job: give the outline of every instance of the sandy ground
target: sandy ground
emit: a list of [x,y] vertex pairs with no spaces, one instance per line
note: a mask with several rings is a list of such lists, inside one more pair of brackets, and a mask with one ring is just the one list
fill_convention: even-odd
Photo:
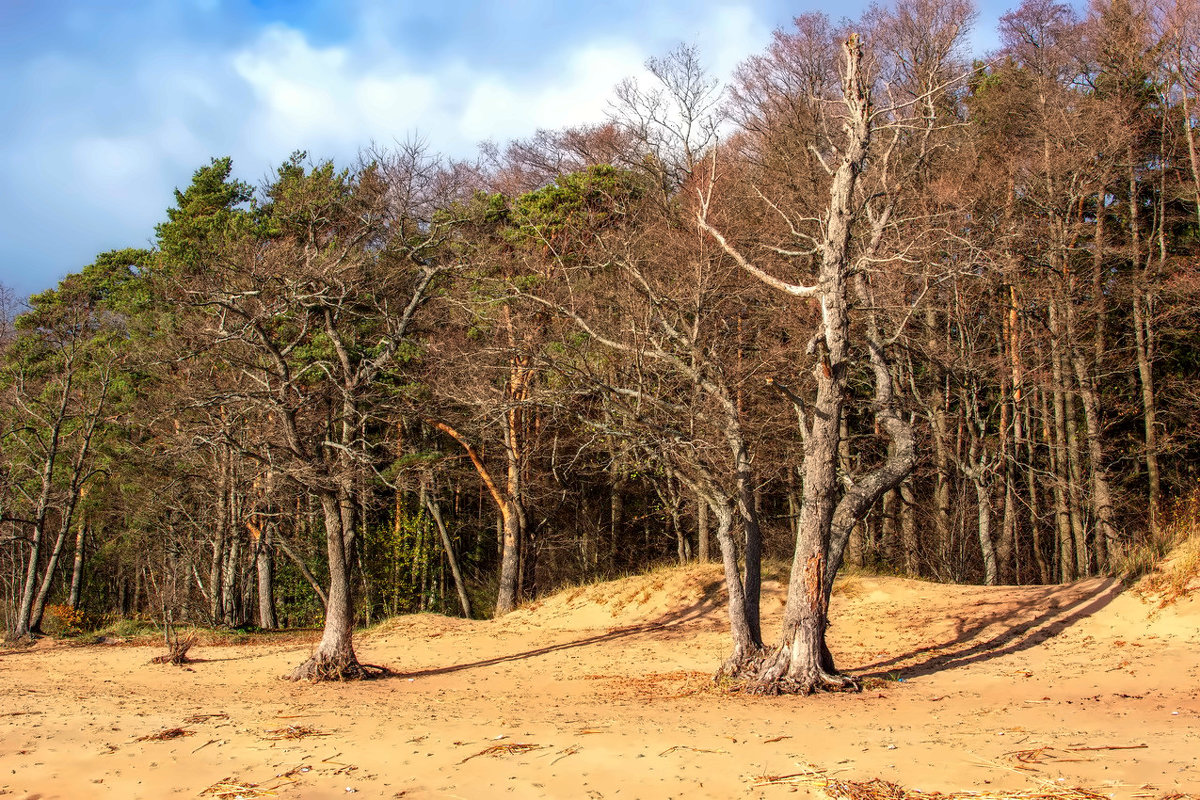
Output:
[[[565,592],[495,622],[475,622],[425,615],[393,621],[358,638],[359,658],[396,671],[389,679],[340,685],[296,685],[277,678],[308,655],[312,644],[292,642],[198,648],[191,668],[150,665],[160,647],[44,645],[24,651],[0,651],[0,796],[20,798],[159,798],[205,796],[260,796],[331,799],[352,793],[371,798],[771,798],[815,792],[807,787],[755,784],[814,767],[844,780],[886,779],[922,791],[1019,791],[1051,785],[1084,787],[1119,799],[1200,794],[1200,603],[1193,597],[1156,614],[1134,594],[1100,578],[1063,587],[995,588],[944,586],[892,578],[852,577],[838,584],[830,643],[842,666],[865,679],[862,693],[766,699],[730,694],[708,680],[728,648],[716,567],[680,569]],[[783,605],[781,587],[771,584],[762,603],[770,637]],[[186,732],[177,738],[141,740],[174,727]]]

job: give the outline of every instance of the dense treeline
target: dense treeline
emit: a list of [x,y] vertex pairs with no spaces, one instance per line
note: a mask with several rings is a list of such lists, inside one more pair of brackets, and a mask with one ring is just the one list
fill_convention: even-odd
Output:
[[[608,122],[487,148],[474,163],[446,161],[415,145],[367,153],[350,169],[294,155],[259,189],[233,179],[229,158],[201,167],[157,228],[154,249],[107,252],[3,321],[0,594],[10,637],[119,614],[267,628],[325,623],[323,643],[296,677],[354,675],[353,623],[418,610],[499,615],[543,591],[669,561],[720,560],[725,566],[735,647],[725,670],[752,673],[764,691],[844,684],[822,642],[830,583],[843,562],[945,581],[1048,583],[1128,569],[1136,554],[1164,543],[1172,499],[1193,489],[1199,460],[1198,317],[1200,7],[1191,0],[1096,0],[1084,14],[1048,0],[1029,0],[1002,19],[1000,53],[972,63],[964,43],[973,12],[964,0],[900,0],[843,29],[815,13],[800,17],[721,88],[687,46],[650,62],[651,84],[621,83]],[[794,561],[783,643],[768,651],[759,632],[758,587],[763,556]]]

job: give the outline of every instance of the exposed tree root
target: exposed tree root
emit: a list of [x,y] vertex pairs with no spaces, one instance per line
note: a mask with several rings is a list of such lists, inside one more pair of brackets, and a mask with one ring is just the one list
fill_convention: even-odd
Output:
[[800,694],[807,695],[819,692],[861,692],[861,684],[852,677],[815,664],[795,665],[792,661],[790,648],[782,647],[771,656],[762,658],[757,672],[747,683],[747,692],[751,694],[771,696],[786,694]]
[[754,677],[761,671],[763,662],[769,655],[767,650],[762,647],[744,646],[737,646],[727,659],[723,663],[714,676],[714,681],[735,680],[744,680]]
[[346,658],[326,658],[315,655],[283,677],[288,680],[314,682],[364,680],[386,677],[392,673],[386,667],[358,662],[353,656]]
[[177,666],[184,666],[192,661],[187,654],[197,641],[197,637],[193,633],[183,637],[176,636],[172,637],[168,633],[167,653],[157,656],[151,660],[151,664],[171,664]]
[[17,648],[32,647],[36,642],[37,636],[32,632],[28,632],[23,634],[7,634],[3,640],[4,646],[8,647]]

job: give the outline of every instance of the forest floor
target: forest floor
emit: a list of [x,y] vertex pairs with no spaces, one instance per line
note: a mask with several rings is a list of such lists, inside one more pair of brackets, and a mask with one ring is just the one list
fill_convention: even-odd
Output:
[[[983,588],[857,575],[838,582],[829,642],[840,665],[865,681],[862,693],[769,698],[736,694],[709,679],[729,646],[718,569],[714,566],[673,569],[562,592],[493,623],[423,615],[392,620],[357,637],[359,658],[395,671],[386,679],[337,685],[293,684],[278,677],[306,658],[319,633],[193,649],[195,662],[184,668],[148,663],[163,647],[122,644],[71,646],[46,639],[30,649],[0,651],[0,795],[6,798],[345,797],[349,792],[372,798],[731,798],[822,797],[822,780],[895,782],[909,790],[997,794],[1082,788],[1119,799],[1200,795],[1200,600],[1194,595],[1162,610],[1111,580],[1095,579],[1064,586]],[[768,582],[762,608],[770,637],[784,603],[782,586]]]

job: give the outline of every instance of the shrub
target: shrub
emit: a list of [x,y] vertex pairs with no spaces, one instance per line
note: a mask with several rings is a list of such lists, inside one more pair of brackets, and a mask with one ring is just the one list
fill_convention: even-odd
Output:
[[80,635],[87,627],[86,616],[83,611],[64,604],[51,604],[46,607],[43,615],[42,628],[45,633],[57,638]]

